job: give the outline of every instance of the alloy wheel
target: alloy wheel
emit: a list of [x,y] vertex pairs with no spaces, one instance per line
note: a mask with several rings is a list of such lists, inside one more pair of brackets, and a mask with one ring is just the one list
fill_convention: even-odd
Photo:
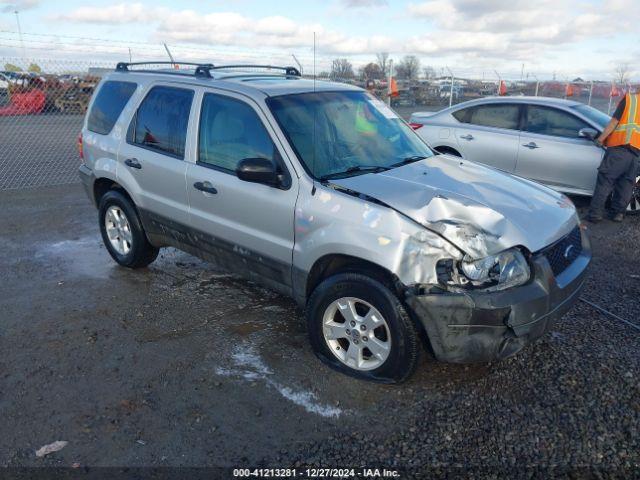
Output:
[[640,214],[640,177],[637,177],[635,186],[634,187],[632,197],[630,202],[627,208],[627,214]]
[[344,364],[353,369],[363,371],[372,370],[381,366],[387,359],[391,350],[391,337],[389,328],[385,319],[377,309],[366,301],[353,297],[343,297],[332,302],[325,311],[322,325],[324,338],[333,355]]
[[131,228],[128,220],[121,208],[115,205],[110,205],[105,214],[105,227],[109,241],[114,250],[121,255],[126,255],[130,252],[132,245],[132,237]]

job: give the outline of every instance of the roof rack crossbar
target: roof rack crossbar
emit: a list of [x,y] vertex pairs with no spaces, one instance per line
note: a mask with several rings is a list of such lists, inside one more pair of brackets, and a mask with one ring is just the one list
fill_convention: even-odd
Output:
[[248,68],[271,69],[284,71],[287,76],[301,76],[300,72],[297,68],[290,66],[282,66],[264,65],[242,64],[236,65],[225,65],[215,66],[210,69],[215,70],[229,69]]
[[[301,77],[301,73],[297,68],[290,66],[256,65],[248,64],[226,65],[215,66],[210,63],[199,63],[172,61],[149,61],[145,62],[119,62],[116,66],[116,71],[125,72],[132,71],[128,68],[132,66],[151,65],[186,65],[196,67],[193,76],[211,78],[211,70],[235,69],[248,68],[277,70],[284,71],[286,76],[294,76]],[[171,73],[183,75],[193,75],[184,71],[177,70],[174,72],[161,72],[164,73]],[[136,73],[154,73],[154,70],[144,70],[135,70]]]

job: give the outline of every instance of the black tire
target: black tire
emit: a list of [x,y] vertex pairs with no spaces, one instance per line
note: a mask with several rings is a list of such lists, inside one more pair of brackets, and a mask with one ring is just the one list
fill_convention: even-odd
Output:
[[[419,357],[419,336],[415,325],[399,300],[390,289],[378,281],[359,273],[343,273],[331,277],[325,280],[314,290],[307,303],[305,311],[310,342],[315,354],[325,363],[336,370],[359,379],[383,383],[400,383],[406,381],[413,373],[417,365]],[[332,302],[344,297],[355,297],[365,301],[376,308],[385,319],[391,336],[391,347],[387,359],[376,369],[363,371],[347,366],[332,353],[323,333],[323,315]]]
[[[137,212],[130,200],[123,194],[116,190],[110,190],[101,197],[99,204],[99,223],[103,241],[110,255],[118,264],[133,269],[145,267],[154,261],[157,257],[159,249],[150,244],[145,233]],[[111,243],[107,234],[105,223],[105,215],[110,206],[115,206],[119,207],[126,217],[130,227],[131,233],[131,247],[127,254],[122,254],[115,250]]]

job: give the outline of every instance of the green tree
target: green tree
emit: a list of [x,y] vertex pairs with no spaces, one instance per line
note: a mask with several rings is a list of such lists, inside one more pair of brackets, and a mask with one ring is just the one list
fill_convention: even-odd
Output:
[[34,73],[42,73],[40,66],[34,63],[31,63],[28,68],[28,71]]
[[21,68],[15,65],[10,63],[6,63],[4,66],[4,70],[6,71],[15,72],[20,72],[22,71]]

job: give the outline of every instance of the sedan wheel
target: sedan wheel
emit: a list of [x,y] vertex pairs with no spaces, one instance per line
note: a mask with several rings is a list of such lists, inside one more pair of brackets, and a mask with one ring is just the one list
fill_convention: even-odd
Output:
[[630,202],[627,208],[627,214],[640,214],[640,177],[636,178],[636,183],[634,187],[632,197]]

